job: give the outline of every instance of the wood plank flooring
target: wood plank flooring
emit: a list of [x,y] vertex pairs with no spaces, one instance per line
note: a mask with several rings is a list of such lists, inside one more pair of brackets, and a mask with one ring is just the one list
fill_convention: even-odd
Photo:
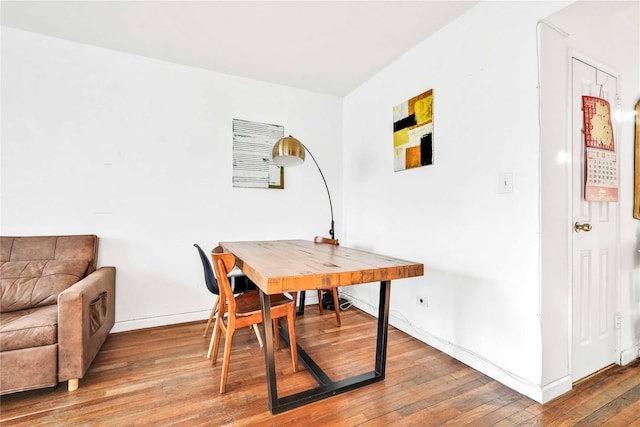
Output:
[[[381,382],[274,416],[267,410],[267,395],[262,352],[253,333],[248,328],[237,332],[234,340],[226,394],[218,394],[221,362],[214,366],[205,358],[209,340],[202,337],[204,321],[110,335],[76,392],[69,393],[64,383],[54,390],[47,389],[2,396],[0,406],[0,426],[163,426],[167,425],[254,426],[446,426],[640,426],[640,361],[624,367],[615,366],[576,385],[571,392],[545,405],[541,405],[396,329],[390,327],[386,379]],[[334,379],[345,377],[373,369],[376,322],[374,318],[353,307],[342,313],[342,327],[337,329],[332,311],[320,317],[312,307],[295,323],[298,341]],[[282,348],[275,354],[280,396],[316,385],[306,371],[292,373],[288,349]]]

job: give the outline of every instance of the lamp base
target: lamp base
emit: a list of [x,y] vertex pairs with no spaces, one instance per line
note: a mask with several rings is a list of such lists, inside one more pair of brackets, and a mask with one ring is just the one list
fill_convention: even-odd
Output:
[[[322,297],[322,301],[323,309],[328,310],[334,311],[335,310],[333,298],[330,294],[325,292]],[[340,309],[342,311],[348,309],[352,305],[350,301],[341,297],[338,298]]]

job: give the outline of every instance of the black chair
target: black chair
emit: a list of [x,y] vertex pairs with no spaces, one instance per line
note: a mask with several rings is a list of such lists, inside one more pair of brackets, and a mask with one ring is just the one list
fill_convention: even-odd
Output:
[[[206,337],[209,328],[218,309],[219,305],[220,290],[208,257],[198,244],[194,244],[199,254],[203,266],[205,283],[209,291],[217,297],[215,301],[205,328],[203,336]],[[236,294],[240,294],[257,290],[257,286],[247,277],[244,275],[232,275],[233,291]],[[256,326],[254,329],[255,333],[262,348],[262,340]]]

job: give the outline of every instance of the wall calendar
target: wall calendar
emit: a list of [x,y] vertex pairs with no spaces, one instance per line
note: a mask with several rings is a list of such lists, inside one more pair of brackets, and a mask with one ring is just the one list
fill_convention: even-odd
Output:
[[617,156],[615,148],[611,118],[611,111],[609,102],[604,99],[590,96],[582,96],[584,127],[584,137],[586,154],[585,159],[585,186],[584,197],[586,201],[609,202],[618,202],[618,177]]

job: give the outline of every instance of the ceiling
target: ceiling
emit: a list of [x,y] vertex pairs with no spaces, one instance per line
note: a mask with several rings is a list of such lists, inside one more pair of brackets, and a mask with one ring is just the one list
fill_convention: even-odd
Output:
[[472,0],[454,1],[150,1],[4,1],[0,3],[2,25],[91,45],[215,71],[338,96],[346,95],[387,65],[478,3]]
[[615,1],[611,0],[603,1],[584,0],[577,1],[548,17],[546,21],[551,22],[563,31],[569,34],[585,32],[597,32],[604,21],[615,22],[614,26],[623,26],[632,33],[638,34],[640,26],[640,1],[636,0],[629,0]]

